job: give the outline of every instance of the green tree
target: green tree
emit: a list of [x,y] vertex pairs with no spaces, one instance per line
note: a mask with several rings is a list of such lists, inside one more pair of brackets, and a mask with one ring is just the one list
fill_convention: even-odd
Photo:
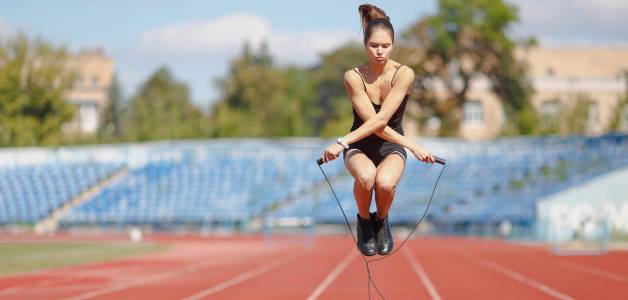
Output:
[[213,105],[211,120],[213,127],[213,137],[261,137],[304,136],[313,134],[309,121],[315,112],[311,110],[315,96],[308,70],[293,66],[281,67],[276,66],[264,42],[257,53],[248,44],[244,45],[242,54],[232,61],[229,73],[224,77],[216,80],[216,84],[222,95]]
[[538,134],[543,135],[551,135],[558,134],[560,130],[560,122],[561,115],[539,115],[539,123],[537,127]]
[[322,55],[320,63],[311,69],[313,79],[316,89],[318,97],[312,110],[315,110],[315,115],[312,121],[316,135],[329,136],[336,136],[347,133],[351,127],[353,118],[351,101],[349,99],[344,84],[344,73],[351,68],[366,63],[367,59],[362,45],[351,42]]
[[591,103],[590,98],[580,94],[570,108],[565,111],[564,116],[560,119],[562,120],[561,133],[566,135],[567,134],[585,134],[588,128],[588,116]]
[[177,81],[167,67],[161,67],[156,71],[140,87],[137,94],[130,100],[129,107],[130,111],[129,118],[125,123],[125,131],[129,133],[130,139],[142,141],[160,139],[198,138],[204,136],[206,125],[202,112],[189,101],[189,90],[186,84]]
[[539,121],[536,131],[538,134],[545,135],[558,135],[581,134],[585,134],[589,128],[588,117],[590,107],[592,100],[587,95],[581,94],[575,96],[566,103],[562,103],[558,100],[555,100],[558,106],[558,112],[555,114],[541,114],[538,119]]
[[124,118],[123,114],[125,113],[124,101],[122,88],[119,82],[117,73],[113,78],[112,82],[108,90],[108,103],[104,111],[102,121],[98,133],[100,141],[106,142],[122,140],[123,136],[122,127],[122,121]]
[[608,132],[615,132],[620,130],[628,128],[628,124],[625,119],[626,111],[628,108],[628,92],[623,99],[618,100],[614,111],[613,116],[609,125]]
[[[533,85],[526,79],[526,66],[516,60],[514,53],[516,44],[508,35],[507,31],[511,25],[518,21],[517,9],[501,0],[439,0],[436,14],[422,18],[402,34],[403,39],[400,43],[398,54],[400,60],[414,69],[417,80],[414,87],[417,92],[413,98],[419,102],[423,108],[422,122],[434,115],[441,120],[441,135],[456,135],[463,116],[462,107],[468,99],[468,93],[472,79],[486,79],[490,84],[492,90],[501,101],[510,123],[509,130],[519,133],[531,133],[534,127],[535,115],[529,100]],[[438,86],[442,86],[445,92],[443,96],[435,94]],[[533,46],[535,41],[531,39],[524,42],[526,46]]]
[[628,69],[624,69],[621,74],[625,82],[625,86],[623,98],[618,99],[614,112],[613,116],[609,125],[608,131],[613,132],[620,130],[628,128],[628,123],[626,123],[628,120],[625,120],[625,115],[628,108]]
[[74,115],[74,110],[64,97],[64,93],[72,87],[75,76],[67,67],[68,55],[65,49],[40,39],[30,39],[25,35],[21,33],[6,40],[0,40],[0,146],[19,146],[54,145],[59,143],[62,133],[61,125],[71,120]]

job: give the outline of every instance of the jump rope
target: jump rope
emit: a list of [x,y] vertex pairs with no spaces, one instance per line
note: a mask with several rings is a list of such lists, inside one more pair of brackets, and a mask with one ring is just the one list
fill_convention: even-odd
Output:
[[[442,167],[434,185],[427,205],[423,213],[413,226],[410,232],[400,245],[389,254],[388,255],[373,259],[367,259],[360,251],[360,255],[363,259],[368,276],[367,283],[368,299],[371,300],[371,284],[381,299],[386,299],[377,286],[372,276],[369,263],[383,260],[388,258],[402,248],[409,239],[418,226],[427,214],[435,192],[436,188],[445,168],[446,162],[444,159],[434,156],[435,162],[442,165]],[[357,250],[359,252],[357,241],[344,210],[341,205],[338,197],[322,167],[323,162],[320,157],[317,161],[318,166],[331,190],[338,205],[342,213]]]

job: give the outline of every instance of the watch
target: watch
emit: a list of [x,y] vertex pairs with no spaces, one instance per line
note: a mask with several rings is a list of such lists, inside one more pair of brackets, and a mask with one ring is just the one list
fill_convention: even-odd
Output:
[[346,149],[350,148],[349,147],[349,146],[345,141],[343,137],[338,137],[336,141],[337,143],[341,145]]

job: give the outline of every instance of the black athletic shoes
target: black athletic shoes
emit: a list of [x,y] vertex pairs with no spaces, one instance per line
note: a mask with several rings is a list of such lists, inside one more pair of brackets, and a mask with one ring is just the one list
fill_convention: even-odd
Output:
[[381,220],[378,218],[376,213],[370,213],[370,219],[364,219],[357,215],[357,243],[359,249],[364,256],[372,256],[376,254],[385,255],[390,254],[393,248],[393,239],[389,222],[387,217]]
[[357,245],[361,253],[365,256],[372,256],[377,254],[376,240],[374,231],[373,222],[373,216],[369,219],[363,219],[357,213]]
[[378,218],[376,213],[371,213],[371,219],[373,223],[373,228],[376,240],[377,253],[381,255],[389,255],[393,248],[393,238],[391,232],[389,221],[387,215],[382,221]]

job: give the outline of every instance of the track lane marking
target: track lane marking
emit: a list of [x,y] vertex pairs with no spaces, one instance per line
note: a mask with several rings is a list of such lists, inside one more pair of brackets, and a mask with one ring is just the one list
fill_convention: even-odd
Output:
[[[62,300],[82,300],[91,298],[120,291],[158,281],[184,275],[202,270],[215,264],[215,260],[206,261],[206,262],[185,267],[169,272],[161,273],[141,279],[104,288],[66,298]],[[290,256],[289,258],[277,259],[266,265],[273,264],[279,261],[293,260],[308,253],[308,252]]]
[[476,255],[473,255],[467,252],[455,251],[457,253],[471,261],[473,261],[478,264],[510,278],[521,283],[531,286],[537,289],[546,294],[558,299],[565,300],[574,300],[574,298],[556,290],[552,288],[547,285],[524,275],[511,269],[497,263],[493,261]]
[[[306,254],[301,254],[297,255],[294,255],[287,258],[282,258],[274,260],[269,263],[263,265],[245,272],[235,277],[231,278],[211,287],[184,298],[181,300],[198,300],[221,291],[228,288],[265,273],[270,271],[280,266],[291,262],[305,255]],[[306,252],[309,253],[310,251]]]
[[325,278],[307,298],[307,300],[316,300],[346,268],[357,256],[357,253],[353,248],[348,255],[339,262],[336,266]]
[[404,251],[402,251],[412,267],[414,271],[417,275],[423,284],[426,288],[432,299],[437,300],[441,300],[441,298],[435,287],[422,267],[414,255],[408,250],[404,248]]

